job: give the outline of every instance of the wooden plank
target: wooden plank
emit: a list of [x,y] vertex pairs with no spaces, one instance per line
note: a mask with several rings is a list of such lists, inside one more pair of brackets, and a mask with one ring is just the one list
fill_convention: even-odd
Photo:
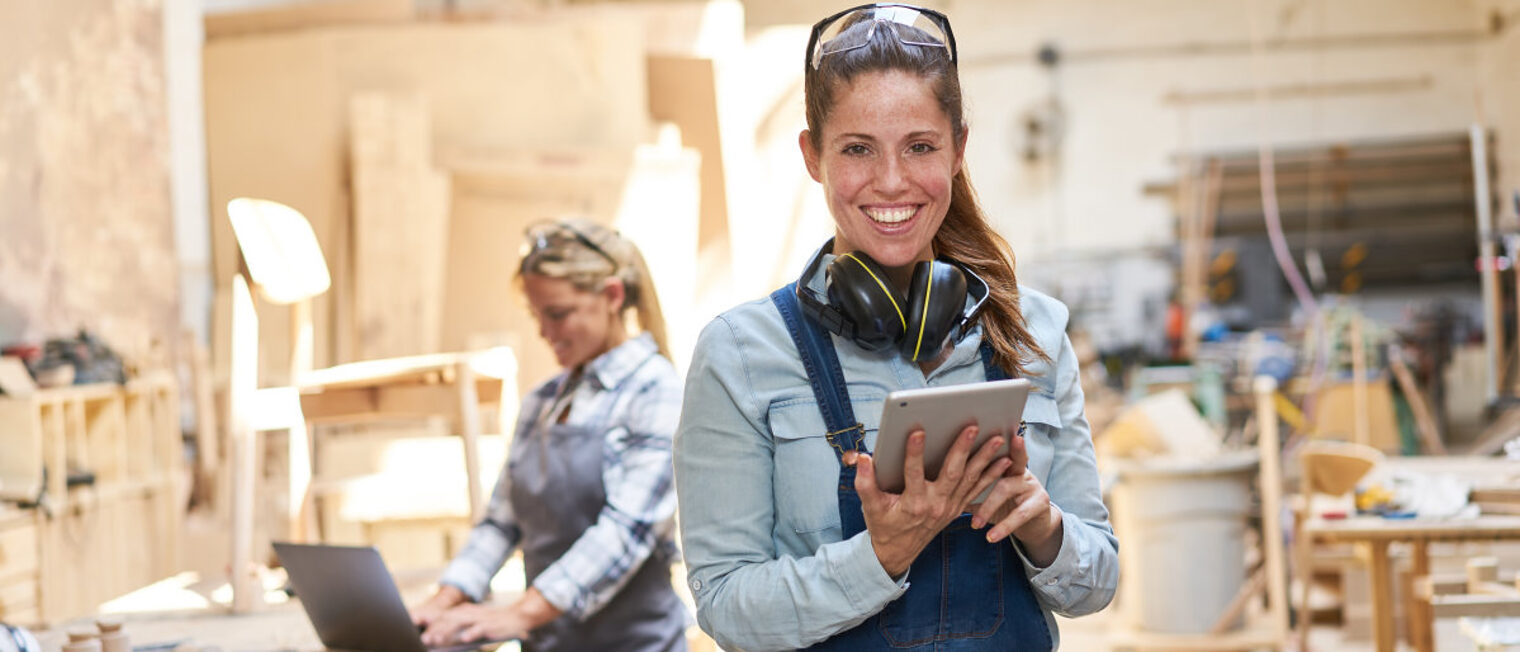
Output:
[[455,385],[461,436],[463,441],[467,494],[471,522],[478,522],[485,514],[481,495],[482,491],[479,443],[479,438],[482,433],[479,412],[479,401],[475,379],[475,373],[468,362],[462,362],[457,365],[457,381]]
[[229,404],[228,434],[232,449],[233,494],[231,508],[231,582],[233,590],[233,612],[245,614],[262,601],[261,588],[253,572],[254,562],[253,542],[258,473],[258,437],[251,425],[252,416],[249,412],[258,382],[259,320],[253,309],[252,297],[245,281],[239,276],[233,279],[232,352]]
[[705,296],[720,284],[729,282],[730,240],[728,202],[716,85],[716,61],[704,57],[652,54],[647,57],[650,110],[652,119],[672,122],[680,127],[683,145],[696,149],[701,155],[698,249],[696,253],[705,271],[698,280],[697,296]]
[[268,32],[286,31],[334,25],[364,23],[398,23],[413,20],[416,15],[413,0],[309,0],[280,6],[229,12],[208,13],[204,20],[205,39],[209,40]]
[[339,365],[315,370],[303,378],[300,387],[304,390],[329,390],[350,387],[364,387],[419,382],[435,382],[447,373],[452,373],[454,365],[469,354],[443,353],[370,360]]
[[1506,596],[1459,594],[1455,595],[1433,596],[1431,600],[1431,610],[1435,618],[1477,617],[1481,618],[1520,617],[1520,598]]
[[0,449],[6,452],[0,456],[0,499],[35,502],[43,488],[44,449],[43,426],[38,405],[27,400],[21,399],[0,398]]
[[[400,417],[423,417],[442,414],[458,414],[459,402],[457,391],[452,384],[415,384],[364,388],[349,388],[317,393],[308,393],[301,396],[302,411],[309,422],[320,423],[339,421],[352,421],[394,419]],[[478,401],[497,403],[502,383],[499,379],[475,378],[474,391]]]
[[1520,487],[1514,486],[1497,486],[1479,485],[1472,488],[1469,498],[1472,502],[1512,503],[1520,503]]
[[1306,530],[1320,542],[1353,542],[1374,540],[1393,541],[1397,540],[1460,541],[1476,541],[1520,538],[1520,517],[1502,516],[1483,516],[1471,519],[1443,520],[1421,519],[1389,519],[1359,516],[1340,520],[1309,519],[1305,525]]
[[1350,318],[1349,337],[1351,342],[1352,374],[1353,442],[1363,446],[1371,446],[1369,416],[1369,402],[1367,392],[1365,341],[1363,336],[1362,317],[1360,313],[1353,313]]
[[[346,153],[342,120],[337,108],[344,99],[331,79],[338,57],[330,42],[307,35],[287,34],[212,41],[203,50],[208,180],[210,196],[213,274],[220,296],[230,296],[232,279],[239,271],[238,254],[226,207],[234,197],[256,197],[277,201],[301,212],[309,220],[320,247],[330,264],[332,290],[313,301],[314,356],[319,366],[331,360],[331,323],[346,286],[339,226],[348,218],[347,193],[343,190]],[[260,309],[260,376],[277,385],[286,379],[289,356],[288,307],[264,304]],[[229,333],[230,299],[219,299],[215,334]],[[218,350],[214,356],[218,383],[225,383],[230,352]]]
[[431,123],[427,99],[419,95],[364,93],[351,97],[349,109],[354,218],[353,223],[354,296],[356,356],[369,359],[435,352],[439,349],[448,225],[450,184],[446,175],[433,167]]
[[23,612],[35,611],[38,601],[38,583],[35,577],[30,579],[6,584],[0,584],[0,620],[11,621],[14,614],[19,614]]
[[1259,430],[1257,443],[1261,464],[1258,480],[1258,490],[1261,496],[1262,524],[1260,529],[1267,586],[1269,617],[1267,627],[1276,635],[1274,646],[1286,645],[1289,635],[1287,570],[1281,523],[1283,474],[1281,460],[1281,444],[1276,408],[1277,384],[1270,377],[1257,377],[1253,387],[1256,398],[1256,414]]
[[35,576],[39,569],[39,546],[38,533],[35,526],[27,521],[20,524],[6,527],[0,530],[0,583],[4,583],[19,575]]
[[1389,367],[1401,390],[1409,404],[1417,425],[1425,453],[1430,454],[1443,455],[1447,452],[1438,426],[1430,410],[1429,405],[1424,394],[1417,385],[1413,376],[1403,358],[1403,351],[1396,345],[1391,345],[1388,352]]
[[[333,290],[314,303],[315,359],[318,367],[355,359],[341,350],[351,329],[343,304],[352,299],[348,234],[349,197],[346,187],[348,97],[365,90],[403,90],[427,97],[431,107],[436,151],[512,148],[530,150],[612,147],[627,150],[647,136],[649,122],[645,64],[639,23],[588,14],[578,19],[536,18],[504,23],[441,23],[327,28],[208,41],[204,54],[208,161],[213,219],[214,277],[226,283],[237,270],[223,206],[234,196],[258,196],[277,200],[301,210],[310,219],[333,272]],[[289,346],[284,309],[263,312],[264,376],[276,384],[285,377]],[[490,241],[495,258],[510,259],[515,253],[510,242]],[[508,304],[498,292],[488,301]],[[608,193],[616,206],[617,185]]]
[[1374,541],[1367,544],[1370,554],[1368,563],[1370,580],[1374,640],[1376,652],[1394,652],[1396,647],[1394,628],[1394,610],[1387,541]]

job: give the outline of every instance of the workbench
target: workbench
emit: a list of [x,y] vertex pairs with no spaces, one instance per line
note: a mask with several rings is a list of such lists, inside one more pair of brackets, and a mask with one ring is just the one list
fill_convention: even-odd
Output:
[[[1392,571],[1389,561],[1389,546],[1394,543],[1410,543],[1412,552],[1412,572],[1415,577],[1430,575],[1429,544],[1437,541],[1454,542],[1520,540],[1520,517],[1483,515],[1475,518],[1442,520],[1417,518],[1409,519],[1390,519],[1372,516],[1357,516],[1339,520],[1327,520],[1316,515],[1304,521],[1302,532],[1313,543],[1351,543],[1365,546],[1369,553],[1369,576],[1375,648],[1379,652],[1394,652],[1396,645],[1394,622]],[[1429,616],[1413,596],[1406,596],[1405,603],[1411,622],[1412,642],[1416,650],[1427,652],[1433,648]]]

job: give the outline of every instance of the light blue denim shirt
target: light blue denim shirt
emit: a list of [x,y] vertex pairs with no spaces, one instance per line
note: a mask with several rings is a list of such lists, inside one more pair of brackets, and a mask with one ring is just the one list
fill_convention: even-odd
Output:
[[[799,355],[774,304],[767,297],[740,305],[718,316],[701,333],[689,371],[675,448],[679,520],[690,585],[702,629],[729,650],[783,650],[807,647],[861,623],[904,592],[912,574],[895,582],[878,563],[867,531],[842,541],[837,489],[839,463],[824,436],[825,428]],[[1031,289],[1021,288],[1021,307],[1028,329],[1053,362],[1029,364],[1025,375],[1035,384],[1025,409],[1029,466],[1064,514],[1062,547],[1052,565],[1040,569],[1024,558],[1027,573],[1055,640],[1059,641],[1052,612],[1072,617],[1096,612],[1110,603],[1118,584],[1117,542],[1103,504],[1075,355],[1065,331],[1069,312],[1061,302]],[[892,390],[981,382],[986,379],[979,353],[981,330],[978,326],[962,339],[940,366],[926,377],[916,365],[892,351],[872,354],[837,336],[833,337],[857,419],[865,426],[867,447],[874,447],[883,401]],[[822,270],[808,284],[822,292]]]

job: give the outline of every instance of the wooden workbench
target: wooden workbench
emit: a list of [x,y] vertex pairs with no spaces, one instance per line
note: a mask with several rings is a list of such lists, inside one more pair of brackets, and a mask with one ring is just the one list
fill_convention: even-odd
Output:
[[[1318,543],[1352,543],[1366,546],[1369,551],[1369,572],[1375,648],[1378,652],[1392,652],[1397,648],[1394,621],[1392,574],[1389,559],[1389,546],[1397,541],[1411,544],[1414,576],[1430,574],[1429,543],[1439,541],[1456,542],[1510,540],[1520,540],[1520,516],[1485,516],[1469,519],[1387,519],[1376,517],[1356,517],[1340,520],[1328,520],[1318,517],[1307,519],[1303,526],[1303,534]],[[1429,619],[1411,597],[1405,601],[1411,620],[1418,624],[1412,628],[1415,649],[1424,651],[1432,649]]]

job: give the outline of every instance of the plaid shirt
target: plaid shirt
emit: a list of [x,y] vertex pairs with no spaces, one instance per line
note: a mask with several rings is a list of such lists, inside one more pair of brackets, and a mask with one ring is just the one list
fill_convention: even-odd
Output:
[[[675,494],[673,490],[671,447],[681,408],[682,384],[672,364],[659,355],[653,338],[645,333],[622,344],[585,365],[582,380],[573,387],[567,424],[605,423],[602,477],[607,499],[596,520],[563,556],[546,568],[532,583],[548,601],[575,619],[583,620],[604,607],[647,558],[666,564],[680,557],[674,539]],[[441,576],[440,583],[455,586],[476,602],[483,598],[493,578],[523,538],[508,499],[510,479],[504,467],[494,489],[485,519],[473,529],[465,546]],[[539,386],[524,399],[514,437],[513,449],[539,435],[539,429],[552,422],[548,414],[569,374],[568,370]]]

